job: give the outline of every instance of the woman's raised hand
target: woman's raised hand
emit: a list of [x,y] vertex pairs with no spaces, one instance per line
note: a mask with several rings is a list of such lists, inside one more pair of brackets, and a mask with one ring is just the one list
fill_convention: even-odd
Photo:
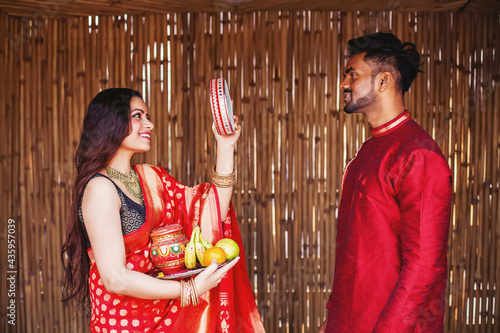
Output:
[[215,258],[210,265],[194,279],[197,291],[199,296],[203,295],[207,291],[217,286],[220,282],[223,276],[232,268],[233,268],[240,259],[240,257],[236,257],[236,258],[223,267],[217,269],[218,266]]
[[235,131],[232,133],[228,135],[220,135],[217,131],[215,126],[214,122],[212,128],[218,147],[226,145],[224,146],[234,147],[239,138],[241,131],[241,125],[238,124],[238,116],[233,115],[233,117],[235,124]]

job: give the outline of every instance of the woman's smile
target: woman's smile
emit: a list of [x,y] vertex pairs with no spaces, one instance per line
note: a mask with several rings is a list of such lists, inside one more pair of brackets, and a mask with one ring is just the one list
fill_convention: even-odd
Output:
[[146,140],[151,141],[151,132],[145,132],[138,134],[143,138],[148,139]]

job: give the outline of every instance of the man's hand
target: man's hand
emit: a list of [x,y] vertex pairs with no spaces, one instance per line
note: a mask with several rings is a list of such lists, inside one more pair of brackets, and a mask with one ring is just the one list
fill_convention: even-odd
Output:
[[325,320],[321,326],[318,332],[319,333],[326,333],[327,319],[325,319]]

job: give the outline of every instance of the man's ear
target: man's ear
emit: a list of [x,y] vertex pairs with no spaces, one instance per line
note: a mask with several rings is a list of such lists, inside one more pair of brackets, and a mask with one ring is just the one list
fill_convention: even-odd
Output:
[[390,86],[394,83],[394,79],[392,75],[389,71],[385,71],[378,74],[377,83],[377,87],[379,91],[385,91]]

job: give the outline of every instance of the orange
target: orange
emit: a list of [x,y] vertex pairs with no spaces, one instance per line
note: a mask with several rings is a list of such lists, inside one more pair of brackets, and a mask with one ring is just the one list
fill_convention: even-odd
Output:
[[203,261],[207,266],[210,265],[213,259],[216,259],[218,264],[224,263],[226,260],[226,255],[223,249],[218,247],[215,247],[205,250],[203,257]]

